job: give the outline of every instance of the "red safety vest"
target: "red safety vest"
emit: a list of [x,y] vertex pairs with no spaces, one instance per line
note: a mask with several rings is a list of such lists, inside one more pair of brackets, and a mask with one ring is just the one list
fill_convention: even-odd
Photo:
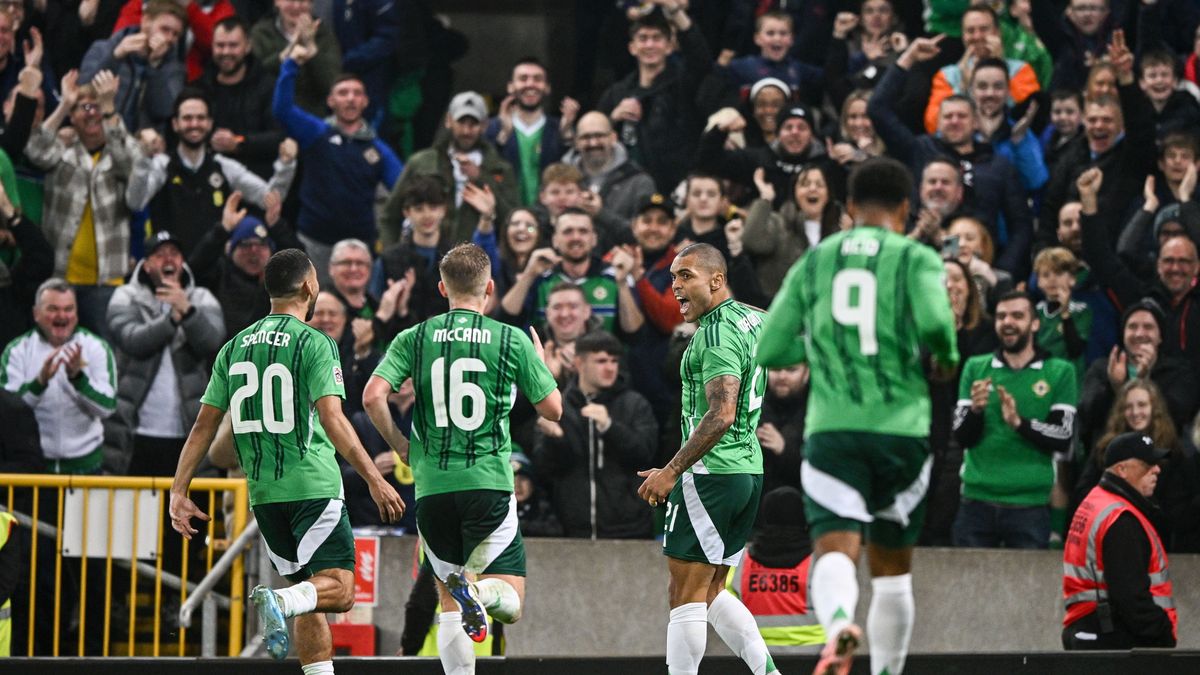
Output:
[[734,573],[731,585],[738,593],[742,602],[755,617],[760,627],[793,626],[813,625],[817,623],[815,616],[810,612],[807,601],[808,574],[810,570],[811,556],[807,556],[797,565],[791,568],[774,568],[765,566],[745,553]]
[[1167,612],[1172,624],[1173,634],[1177,631],[1177,615],[1168,568],[1168,560],[1160,539],[1153,526],[1140,511],[1124,498],[1098,486],[1093,488],[1074,515],[1064,547],[1064,562],[1063,593],[1065,609],[1064,627],[1096,611],[1097,600],[1108,600],[1101,546],[1107,531],[1122,513],[1131,513],[1142,526],[1151,544],[1152,551],[1148,572],[1153,601]]

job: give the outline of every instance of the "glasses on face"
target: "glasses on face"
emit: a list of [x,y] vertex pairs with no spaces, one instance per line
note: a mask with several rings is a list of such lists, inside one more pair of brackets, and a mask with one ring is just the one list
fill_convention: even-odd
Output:
[[577,137],[577,140],[582,142],[601,141],[609,137],[609,133],[604,132],[602,133],[590,133],[582,134]]
[[97,112],[101,109],[97,103],[81,103],[76,107],[81,111],[88,114]]
[[338,267],[361,267],[365,268],[370,266],[370,262],[361,260],[340,260],[332,263],[333,266]]

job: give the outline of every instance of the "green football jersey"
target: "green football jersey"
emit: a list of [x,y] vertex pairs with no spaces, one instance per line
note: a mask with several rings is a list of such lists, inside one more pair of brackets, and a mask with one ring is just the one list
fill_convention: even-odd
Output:
[[410,461],[415,480],[416,497],[477,489],[513,490],[513,473],[508,459],[511,453],[508,418],[518,388],[534,404],[543,400],[557,388],[553,376],[537,355],[530,338],[521,331],[473,311],[454,309],[403,331],[393,341],[373,374],[389,382],[394,390],[411,376],[416,396],[412,417]]
[[765,372],[754,363],[754,355],[763,323],[763,314],[759,311],[729,298],[700,317],[699,327],[684,352],[680,367],[682,383],[681,421],[683,438],[688,439],[709,409],[704,386],[715,377],[729,375],[739,378],[740,384],[736,415],[733,424],[718,441],[689,471],[710,474],[761,474],[763,470],[761,449],[756,433],[767,382]]
[[956,366],[959,360],[954,321],[943,279],[943,263],[932,249],[881,227],[859,227],[830,236],[793,265],[769,310],[758,352],[759,364],[775,368],[806,361],[812,375],[804,435],[827,431],[861,431],[912,437],[927,437],[932,414],[927,381],[921,366],[921,347],[927,347],[943,366]]
[[271,314],[236,334],[218,353],[202,403],[230,412],[238,462],[247,476],[251,505],[311,499],[343,497],[341,475],[333,447],[319,421],[315,405],[320,398],[330,396],[345,397],[337,343],[326,335],[287,314]]

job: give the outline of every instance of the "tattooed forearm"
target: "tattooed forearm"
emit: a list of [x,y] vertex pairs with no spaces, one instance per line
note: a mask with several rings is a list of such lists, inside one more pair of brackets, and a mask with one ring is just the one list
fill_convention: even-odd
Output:
[[709,409],[681,448],[668,464],[666,468],[680,475],[698,461],[716,444],[733,423],[740,387],[740,380],[731,374],[712,379],[706,384],[705,393]]

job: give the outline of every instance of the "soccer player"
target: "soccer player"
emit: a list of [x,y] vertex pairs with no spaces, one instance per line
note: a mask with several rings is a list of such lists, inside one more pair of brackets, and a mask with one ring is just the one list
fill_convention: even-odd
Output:
[[[494,288],[489,257],[479,246],[464,243],[450,250],[440,261],[439,292],[449,299],[450,310],[405,330],[395,338],[364,390],[364,408],[384,438],[411,465],[415,480],[417,523],[421,543],[436,576],[443,610],[439,618],[438,651],[446,675],[474,673],[475,657],[471,643],[487,639],[487,615],[507,624],[519,620],[524,599],[525,552],[517,521],[508,419],[516,388],[525,394],[540,415],[555,422],[562,414],[562,401],[535,333],[532,342],[521,331],[482,315]],[[411,376],[416,394],[410,444],[393,424],[386,398]]]
[[343,499],[342,477],[333,450],[341,454],[365,480],[385,522],[399,521],[406,505],[379,472],[341,411],[344,388],[336,342],[303,322],[312,315],[319,289],[315,267],[301,250],[291,248],[274,254],[265,266],[264,285],[271,299],[271,313],[235,335],[218,353],[198,417],[181,453],[170,495],[171,526],[187,539],[197,532],[190,519],[210,519],[186,495],[197,466],[213,442],[225,410],[229,409],[237,458],[248,479],[250,503],[277,572],[296,585],[277,590],[258,585],[250,595],[261,620],[268,652],[277,660],[286,657],[290,642],[285,619],[295,616],[296,647],[304,675],[332,675],[332,639],[324,613],[349,611],[354,603],[355,544]]
[[814,609],[829,638],[815,673],[846,675],[863,633],[854,622],[858,593],[856,566],[865,532],[874,594],[867,619],[872,675],[902,673],[915,614],[911,581],[911,550],[922,527],[931,462],[928,446],[931,406],[919,352],[931,351],[935,375],[943,378],[958,362],[954,321],[943,280],[943,265],[934,251],[903,236],[913,179],[904,166],[892,159],[874,159],[863,163],[850,175],[848,208],[856,227],[827,238],[792,267],[769,310],[757,354],[758,364],[770,368],[809,363],[812,383],[805,425],[805,456],[801,476],[805,494],[805,512],[815,543],[811,586]]
[[708,622],[755,674],[778,673],[750,611],[724,588],[729,567],[738,565],[758,510],[763,470],[761,448],[755,433],[767,384],[766,372],[753,364],[754,353],[763,322],[762,311],[734,301],[727,284],[725,257],[711,244],[693,244],[680,251],[671,264],[672,289],[685,321],[700,323],[684,354],[680,368],[683,383],[682,416],[683,446],[665,467],[639,472],[645,479],[638,493],[652,505],[667,502],[663,550],[668,559],[670,618],[667,633],[667,662],[670,675],[695,675],[704,654]]

